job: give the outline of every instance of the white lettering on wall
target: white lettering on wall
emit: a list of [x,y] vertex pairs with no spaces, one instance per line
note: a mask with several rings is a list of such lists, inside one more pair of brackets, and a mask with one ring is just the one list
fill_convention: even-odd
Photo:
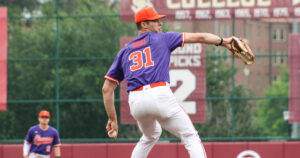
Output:
[[153,7],[153,5],[151,1],[149,0],[142,0],[144,1],[138,0],[132,0],[132,4],[131,8],[134,13],[135,13],[141,9],[145,7]]
[[294,11],[295,16],[300,16],[300,8],[295,8]]
[[270,17],[268,8],[255,8],[254,11],[254,17]]
[[210,10],[196,10],[195,14],[195,18],[198,19],[211,19],[212,18],[211,15]]
[[264,7],[271,6],[271,0],[258,0],[258,1],[257,5],[261,7]]
[[221,1],[221,2],[218,0],[212,0],[212,7],[215,8],[221,8],[225,7],[225,1]]
[[198,3],[197,7],[200,8],[209,8],[211,6],[211,2],[210,1],[204,2],[202,1],[204,0],[199,0],[197,1]]
[[235,12],[235,17],[240,18],[251,18],[250,10],[248,9],[236,9]]
[[186,112],[189,114],[196,114],[197,112],[196,105],[196,101],[187,101],[187,98],[192,95],[192,94],[196,89],[196,87],[197,79],[195,75],[191,70],[187,69],[173,69],[171,70],[170,71],[170,86],[173,87],[177,87],[177,85],[180,81],[181,83],[181,85],[175,90],[174,94],[179,104],[180,105],[181,105],[185,112]]
[[215,11],[215,17],[218,18],[231,18],[230,10],[228,9],[218,9],[216,10]]
[[170,64],[171,66],[180,67],[200,67],[201,65],[201,57],[199,56],[183,56],[185,55],[174,56],[172,55],[170,59]]
[[255,6],[255,0],[241,0],[241,5],[244,7],[251,7]]
[[[254,6],[261,7],[267,7],[271,6],[271,4],[272,0],[176,0],[178,1],[172,0],[167,0],[167,8],[172,9],[184,9],[203,8],[222,8],[226,7],[229,8],[248,7],[256,7]],[[293,5],[299,4],[300,2],[300,0],[293,0]]]
[[200,43],[197,43],[193,44],[185,44],[184,47],[179,47],[172,52],[172,54],[198,54],[202,53],[202,45]]
[[167,0],[167,7],[170,9],[180,9],[180,2],[176,2],[175,4],[172,0]]
[[192,19],[190,15],[190,11],[188,10],[176,10],[175,14],[175,18],[178,19],[182,20],[185,19]]
[[273,12],[273,16],[276,17],[288,17],[289,16],[288,9],[289,8],[274,8]]
[[240,5],[240,1],[232,0],[227,0],[227,6],[230,7],[239,7]]
[[300,0],[294,0],[292,1],[293,3],[291,4],[295,5],[298,5],[300,2]]
[[195,0],[182,0],[182,7],[186,9],[194,8],[195,6]]

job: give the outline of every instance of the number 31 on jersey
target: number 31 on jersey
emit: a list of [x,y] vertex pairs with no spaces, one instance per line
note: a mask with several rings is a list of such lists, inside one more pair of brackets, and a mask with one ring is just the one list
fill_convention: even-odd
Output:
[[[139,51],[132,52],[129,56],[128,58],[133,61],[133,65],[130,66],[130,70],[133,71],[135,71],[141,69],[143,67],[147,67],[154,66],[154,61],[152,60],[151,51],[150,47],[147,47],[143,49],[143,52]],[[146,61],[143,61],[143,55],[144,53],[146,57],[145,58]]]

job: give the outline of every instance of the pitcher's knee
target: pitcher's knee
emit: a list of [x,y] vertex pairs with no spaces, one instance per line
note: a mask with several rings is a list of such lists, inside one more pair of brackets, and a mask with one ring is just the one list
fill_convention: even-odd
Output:
[[160,138],[162,131],[160,128],[159,130],[157,130],[153,133],[150,135],[146,135],[144,134],[141,139],[143,142],[147,143],[151,142],[155,142],[158,141],[159,137]]
[[197,132],[189,132],[191,133],[186,133],[181,135],[181,139],[182,143],[186,145],[191,144],[196,142],[197,143],[201,141]]

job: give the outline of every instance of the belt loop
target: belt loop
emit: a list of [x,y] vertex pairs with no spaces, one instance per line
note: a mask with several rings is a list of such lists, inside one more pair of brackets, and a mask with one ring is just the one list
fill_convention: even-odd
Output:
[[150,85],[152,84],[148,84],[148,85],[141,86],[143,87],[142,90],[147,90],[151,89],[151,86]]

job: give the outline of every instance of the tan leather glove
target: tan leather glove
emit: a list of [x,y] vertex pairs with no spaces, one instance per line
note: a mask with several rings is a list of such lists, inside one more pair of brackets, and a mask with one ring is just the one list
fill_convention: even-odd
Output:
[[254,63],[255,59],[255,57],[253,53],[250,48],[243,40],[236,37],[233,37],[232,46],[232,53],[241,59],[245,64],[249,65]]

